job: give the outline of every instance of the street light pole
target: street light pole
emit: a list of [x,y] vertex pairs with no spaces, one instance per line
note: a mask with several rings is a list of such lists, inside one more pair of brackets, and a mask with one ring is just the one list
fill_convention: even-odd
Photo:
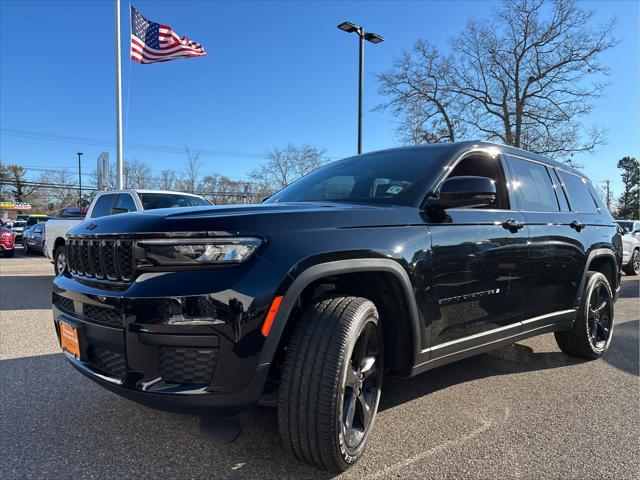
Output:
[[363,116],[362,112],[363,94],[364,59],[364,41],[366,40],[375,44],[380,43],[385,40],[383,37],[377,34],[369,32],[365,32],[364,28],[349,22],[344,22],[337,26],[340,29],[348,33],[357,33],[359,37],[359,65],[358,110],[358,133],[357,148],[358,154],[362,154],[362,124]]
[[81,174],[82,176],[81,169],[81,156],[84,154],[81,152],[77,152],[78,158],[78,176],[79,184],[78,203],[78,207],[81,207],[82,193],[82,183]]

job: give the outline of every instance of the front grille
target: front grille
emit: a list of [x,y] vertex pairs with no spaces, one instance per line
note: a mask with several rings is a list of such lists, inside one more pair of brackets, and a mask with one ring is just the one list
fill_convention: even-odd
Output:
[[214,373],[217,361],[218,349],[191,348],[175,347],[161,347],[159,356],[160,370],[160,375],[165,382],[172,383],[195,384],[209,384]]
[[75,312],[74,306],[74,302],[70,299],[59,295],[53,292],[53,304],[58,308],[64,312],[74,314]]
[[85,239],[71,238],[67,243],[67,260],[69,269],[73,274],[92,278],[129,282],[135,279],[134,244],[132,240],[100,239]]
[[98,370],[106,374],[117,378],[124,379],[126,375],[126,363],[124,354],[94,345],[91,345],[88,350],[88,363]]
[[123,324],[123,318],[120,312],[114,309],[88,304],[83,304],[83,319],[89,322],[115,328],[122,328]]

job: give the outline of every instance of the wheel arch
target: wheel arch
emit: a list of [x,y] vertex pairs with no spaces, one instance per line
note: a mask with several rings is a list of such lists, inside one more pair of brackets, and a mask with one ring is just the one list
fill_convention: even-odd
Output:
[[[357,292],[356,286],[362,289],[364,285],[352,281],[355,279],[368,281],[372,284],[389,281],[390,300],[402,298],[402,305],[396,322],[382,322],[386,333],[388,329],[401,336],[407,326],[406,338],[397,340],[403,342],[408,351],[396,354],[406,353],[405,357],[396,361],[397,370],[410,370],[421,347],[420,319],[411,281],[405,269],[394,260],[377,258],[362,258],[326,262],[313,265],[301,272],[292,282],[286,290],[261,354],[260,364],[271,363],[282,348],[287,337],[295,323],[295,310],[303,299],[305,293],[312,292],[326,283],[338,281],[341,286],[349,284],[355,285],[353,292]],[[359,295],[370,299],[377,305],[382,317],[389,314],[389,302],[381,303],[381,291],[372,291],[367,295]],[[340,294],[353,294],[339,289]]]
[[600,248],[592,251],[588,255],[577,296],[576,301],[576,306],[579,306],[582,298],[589,271],[596,271],[602,273],[607,279],[614,294],[618,290],[619,284],[620,269],[617,262],[615,254],[612,250],[605,248]]

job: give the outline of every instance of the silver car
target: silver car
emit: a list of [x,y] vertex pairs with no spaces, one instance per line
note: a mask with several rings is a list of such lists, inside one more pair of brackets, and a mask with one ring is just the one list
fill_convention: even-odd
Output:
[[623,248],[623,271],[628,275],[636,275],[640,274],[640,220],[618,220],[617,222],[622,228],[625,234],[622,236]]

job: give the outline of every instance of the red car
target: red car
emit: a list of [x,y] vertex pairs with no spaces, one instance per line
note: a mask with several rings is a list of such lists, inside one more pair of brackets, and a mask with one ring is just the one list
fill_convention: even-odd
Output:
[[5,227],[0,227],[0,251],[5,255],[3,256],[11,257],[14,255],[15,237],[13,231]]

